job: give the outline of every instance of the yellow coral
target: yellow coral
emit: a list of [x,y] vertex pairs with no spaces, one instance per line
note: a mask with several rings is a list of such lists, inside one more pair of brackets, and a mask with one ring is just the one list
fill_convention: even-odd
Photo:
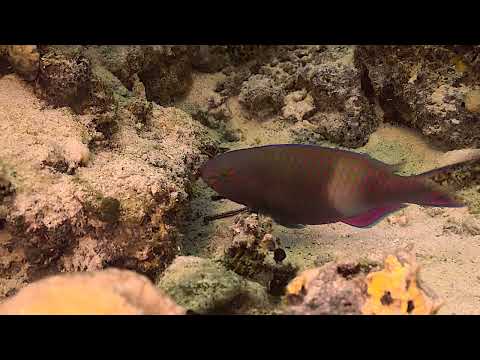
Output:
[[301,295],[302,291],[308,287],[308,283],[317,276],[318,272],[319,272],[318,267],[314,269],[310,269],[303,272],[289,283],[286,289],[287,295],[291,295],[295,296],[297,295]]
[[414,263],[406,263],[402,264],[395,256],[390,255],[386,258],[384,270],[372,273],[367,276],[368,294],[369,296],[361,311],[365,314],[391,315],[398,314],[433,314],[438,310],[439,304],[427,296],[423,290],[418,287],[416,274],[417,269]]

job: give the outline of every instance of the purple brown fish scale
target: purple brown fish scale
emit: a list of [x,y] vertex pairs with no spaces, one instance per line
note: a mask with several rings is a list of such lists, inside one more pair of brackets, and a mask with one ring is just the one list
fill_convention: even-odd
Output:
[[288,219],[294,219],[300,208],[307,212],[314,210],[311,188],[318,185],[316,180],[309,171],[309,162],[307,158],[296,157],[288,152],[281,152],[274,154],[269,151],[273,157],[267,166],[269,174],[274,174],[269,183],[264,196],[268,204],[268,208],[277,218]]

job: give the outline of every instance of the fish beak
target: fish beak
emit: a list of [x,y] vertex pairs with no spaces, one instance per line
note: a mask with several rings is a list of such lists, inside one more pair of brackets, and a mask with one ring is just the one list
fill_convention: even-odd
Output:
[[218,181],[218,175],[209,170],[207,166],[208,162],[208,161],[202,165],[199,170],[200,177],[201,177],[203,181],[207,183],[210,186],[215,185]]

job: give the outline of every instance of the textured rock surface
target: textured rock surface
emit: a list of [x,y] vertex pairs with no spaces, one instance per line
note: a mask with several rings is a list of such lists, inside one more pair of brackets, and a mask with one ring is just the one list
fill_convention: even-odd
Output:
[[18,74],[28,81],[32,81],[36,79],[39,71],[40,61],[40,56],[36,45],[10,45],[6,47],[6,52],[8,60],[10,64],[17,74]]
[[[445,166],[454,164],[461,161],[468,161],[466,163],[456,166],[451,167],[448,171],[443,172],[432,177],[432,180],[443,186],[446,186],[453,190],[468,189],[473,189],[480,184],[480,160],[473,160],[480,155],[480,149],[463,149],[461,150],[451,150],[438,157],[438,166]],[[471,161],[467,160],[472,159]]]
[[216,72],[221,70],[228,64],[230,59],[228,52],[228,46],[223,46],[201,45],[193,48],[192,55],[192,64],[195,70],[203,72],[211,73]]
[[350,147],[358,147],[364,145],[368,140],[369,135],[378,127],[379,121],[375,113],[373,105],[366,95],[365,90],[362,86],[362,72],[353,61],[353,49],[340,47],[330,49],[322,54],[321,61],[318,65],[309,64],[302,68],[299,75],[301,84],[305,84],[314,100],[317,112],[307,120],[317,127],[317,131],[327,140],[340,145]]
[[0,314],[7,315],[139,315],[147,314],[164,315],[182,315],[186,312],[166,295],[154,287],[147,278],[129,271],[113,269],[90,273],[59,275],[47,278],[34,283],[22,289],[19,293],[0,304]]
[[271,115],[277,114],[283,106],[284,102],[284,94],[283,89],[279,86],[271,79],[263,75],[254,75],[244,82],[240,91],[239,100],[242,105],[248,110],[250,114],[254,115],[259,118],[265,118]]
[[268,296],[265,289],[259,284],[245,279],[233,272],[226,269],[220,264],[208,259],[189,256],[181,256],[176,258],[157,282],[158,287],[171,296],[178,304],[195,313],[242,313],[248,311],[252,307],[258,307],[263,308],[268,306]]
[[117,129],[106,146],[96,146],[95,138],[104,137],[96,125],[97,115],[74,115],[67,109],[46,109],[44,104],[35,97],[31,88],[14,76],[8,75],[0,79],[0,141],[2,145],[0,156],[3,171],[15,190],[15,194],[3,202],[1,217],[9,236],[1,245],[3,255],[0,285],[0,296],[10,294],[20,282],[31,281],[57,271],[72,271],[97,270],[109,265],[133,269],[153,279],[173,258],[177,250],[176,239],[178,233],[175,226],[178,215],[184,210],[190,185],[202,160],[202,149],[209,146],[209,142],[202,127],[179,109],[154,106],[148,126],[138,127],[139,119],[128,110],[128,101],[121,105],[116,119]]
[[291,93],[285,97],[285,105],[282,110],[282,115],[285,120],[295,122],[303,120],[311,116],[315,108],[313,100],[313,97],[304,90],[299,90]]
[[367,287],[365,281],[364,275],[356,265],[348,263],[342,264],[328,264],[321,268],[307,270],[301,274],[290,283],[287,290],[289,301],[291,305],[287,313],[292,314],[315,315],[330,315],[334,314],[338,315],[361,314],[361,310],[366,298]]
[[187,46],[177,45],[170,46],[164,45],[153,45],[151,46],[102,46],[89,48],[86,53],[93,58],[97,60],[122,81],[122,82],[128,89],[132,89],[136,75],[140,79],[145,87],[146,95],[147,99],[162,105],[167,105],[177,98],[185,94],[191,84],[192,61],[191,61],[193,49]]
[[56,106],[70,106],[73,108],[79,108],[89,93],[90,80],[92,76],[90,61],[82,55],[68,56],[61,54],[49,53],[43,56],[41,61],[39,81],[45,96],[48,101]]
[[297,269],[288,262],[283,259],[276,261],[276,252],[284,252],[281,246],[280,240],[271,234],[272,228],[272,223],[271,219],[255,214],[247,214],[238,215],[225,239],[226,245],[223,250],[222,263],[229,269],[240,275],[258,282],[265,286],[269,293],[276,296],[283,295],[286,286],[296,273]]
[[386,118],[399,122],[420,130],[423,134],[450,149],[456,149],[464,147],[478,147],[480,136],[478,125],[479,117],[477,109],[477,93],[480,86],[480,79],[478,71],[480,50],[478,46],[472,46],[460,48],[445,46],[359,46],[356,50],[356,62],[365,69],[367,82],[385,112]]
[[[253,66],[244,66],[231,72],[225,80],[219,84],[218,91],[224,96],[234,96],[239,92],[239,101],[251,118],[261,119],[274,117],[281,114],[284,120],[295,122],[307,120],[312,136],[348,147],[359,147],[365,145],[371,133],[378,127],[380,120],[375,110],[375,106],[370,89],[365,83],[365,70],[354,61],[355,48],[351,46],[279,46],[269,50],[264,58]],[[305,143],[305,137],[294,128],[293,133],[294,140]]]

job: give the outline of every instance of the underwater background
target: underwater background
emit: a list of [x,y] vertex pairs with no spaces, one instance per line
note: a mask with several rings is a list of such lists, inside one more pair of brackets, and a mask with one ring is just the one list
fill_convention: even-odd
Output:
[[[158,45],[106,46],[1,45],[0,54],[0,313],[200,314],[480,314],[480,161],[474,160],[480,154],[480,46],[390,46],[276,45],[215,46]],[[433,181],[452,190],[467,206],[460,208],[424,207],[412,204],[364,230],[340,223],[287,228],[260,213],[248,212],[207,220],[242,206],[231,201],[215,198],[216,194],[198,175],[203,163],[223,152],[262,145],[288,143],[320,145],[364,153],[387,164],[401,164],[399,175],[412,175],[467,159],[473,160],[436,176]]]

